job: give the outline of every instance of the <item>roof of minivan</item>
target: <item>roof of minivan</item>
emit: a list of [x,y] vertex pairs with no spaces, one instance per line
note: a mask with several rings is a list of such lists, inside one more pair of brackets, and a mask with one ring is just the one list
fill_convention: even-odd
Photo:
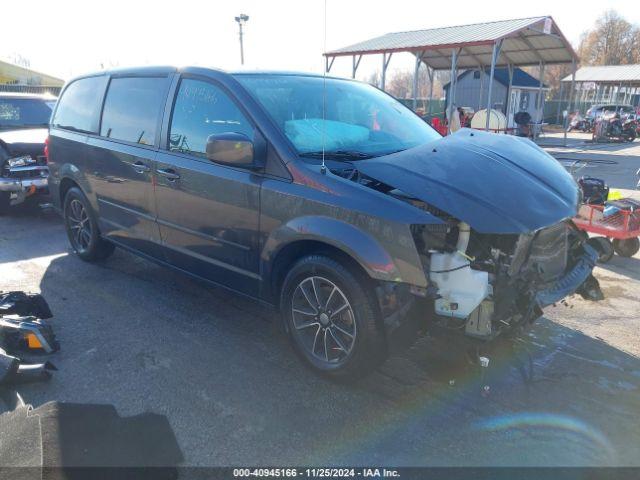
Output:
[[[252,75],[278,75],[295,76],[318,77],[323,77],[322,74],[308,72],[290,71],[262,70],[248,70],[228,71],[221,69],[208,67],[186,66],[181,67],[169,66],[143,66],[141,67],[125,67],[105,70],[87,73],[76,77],[73,79],[104,75],[134,75],[138,74],[151,75],[166,75],[177,72],[194,73],[201,73],[212,72],[225,73],[233,76]],[[326,78],[342,79],[341,77],[337,77],[327,75]]]

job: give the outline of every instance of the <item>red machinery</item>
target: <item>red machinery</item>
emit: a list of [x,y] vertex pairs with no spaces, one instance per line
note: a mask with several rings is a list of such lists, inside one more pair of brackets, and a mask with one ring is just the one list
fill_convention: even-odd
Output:
[[581,204],[578,214],[573,220],[576,226],[581,230],[601,236],[591,238],[590,242],[595,243],[601,253],[600,262],[608,262],[612,257],[614,252],[623,257],[630,257],[636,254],[640,249],[640,202],[628,198],[609,202],[605,205],[595,204]]

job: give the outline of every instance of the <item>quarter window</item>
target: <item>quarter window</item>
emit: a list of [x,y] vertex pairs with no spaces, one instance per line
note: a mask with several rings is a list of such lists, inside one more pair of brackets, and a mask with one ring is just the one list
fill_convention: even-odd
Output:
[[210,83],[189,79],[183,79],[180,84],[173,111],[169,139],[169,150],[179,152],[192,154],[197,156],[206,157],[206,147],[207,139],[210,135],[224,133],[241,133],[253,140],[253,127],[234,102],[221,89]]
[[101,76],[96,77],[89,77],[76,80],[67,87],[59,101],[54,117],[51,124],[56,127],[69,129],[92,133],[97,131],[97,121],[99,113],[100,102],[103,95],[107,77]]
[[111,80],[105,101],[100,132],[101,136],[129,142],[147,145],[154,145],[160,111],[164,104],[168,82],[167,78],[146,77],[134,78],[115,78]]

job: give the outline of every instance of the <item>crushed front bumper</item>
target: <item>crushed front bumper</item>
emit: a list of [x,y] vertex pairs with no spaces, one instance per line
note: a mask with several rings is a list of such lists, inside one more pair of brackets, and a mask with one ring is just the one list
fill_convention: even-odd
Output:
[[598,300],[602,299],[602,294],[597,286],[597,282],[588,282],[598,259],[598,254],[593,248],[586,244],[583,244],[584,253],[575,263],[573,267],[551,286],[536,293],[536,300],[541,308],[553,304],[574,293],[579,293],[584,297],[594,300]]

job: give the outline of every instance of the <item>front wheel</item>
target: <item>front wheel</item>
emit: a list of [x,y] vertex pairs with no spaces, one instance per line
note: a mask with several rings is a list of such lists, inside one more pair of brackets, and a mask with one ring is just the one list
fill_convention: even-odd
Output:
[[73,187],[66,193],[64,204],[64,217],[67,234],[72,247],[77,255],[83,260],[88,261],[96,261],[104,259],[111,255],[114,250],[114,245],[101,237],[98,226],[96,217],[90,204],[86,197],[79,188]]
[[365,375],[377,367],[386,357],[386,343],[379,316],[375,295],[364,278],[331,258],[321,255],[310,255],[298,261],[286,276],[281,293],[281,308],[291,340],[296,351],[315,371],[336,378],[354,379]]

